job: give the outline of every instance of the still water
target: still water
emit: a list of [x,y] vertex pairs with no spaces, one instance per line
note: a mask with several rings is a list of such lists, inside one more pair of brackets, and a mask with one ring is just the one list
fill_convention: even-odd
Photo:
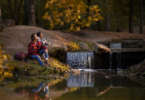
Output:
[[117,71],[101,71],[91,72],[79,71],[69,75],[68,77],[54,77],[54,75],[46,77],[26,77],[28,78],[19,77],[8,79],[4,79],[4,81],[0,83],[0,100],[145,100],[145,86],[142,84],[138,82],[133,81],[130,79],[126,77],[117,75]]

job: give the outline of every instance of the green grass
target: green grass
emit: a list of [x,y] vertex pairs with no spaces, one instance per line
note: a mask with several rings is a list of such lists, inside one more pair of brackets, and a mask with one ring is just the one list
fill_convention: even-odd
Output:
[[30,75],[36,75],[34,76],[41,75],[56,74],[64,73],[67,72],[69,67],[67,66],[69,65],[65,65],[53,58],[50,58],[49,61],[51,65],[51,67],[45,68],[40,66],[37,61],[34,60],[30,61],[28,62],[30,63],[27,63],[23,61],[12,60],[8,62],[8,66],[12,66],[14,69],[14,75],[18,74],[23,75],[27,75],[25,74]]

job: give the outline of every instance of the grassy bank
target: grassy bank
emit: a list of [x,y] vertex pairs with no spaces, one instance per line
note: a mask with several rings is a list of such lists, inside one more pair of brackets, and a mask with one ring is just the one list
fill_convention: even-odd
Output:
[[124,73],[125,75],[133,77],[145,78],[145,60],[140,63],[132,66],[125,70]]

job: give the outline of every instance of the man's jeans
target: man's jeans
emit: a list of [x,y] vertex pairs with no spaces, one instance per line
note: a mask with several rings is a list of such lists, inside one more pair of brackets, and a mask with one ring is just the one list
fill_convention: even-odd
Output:
[[[32,55],[31,58],[37,60],[40,65],[43,66],[44,64],[41,60],[38,55]],[[48,57],[48,53],[49,52],[45,53],[45,49],[41,49],[43,50],[40,50],[39,55],[42,55],[44,53],[45,54],[45,58],[47,58],[48,60],[49,55]]]

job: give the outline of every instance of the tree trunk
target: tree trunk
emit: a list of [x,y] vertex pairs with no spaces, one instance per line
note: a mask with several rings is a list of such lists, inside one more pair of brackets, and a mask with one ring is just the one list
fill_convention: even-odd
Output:
[[2,18],[1,7],[1,0],[0,1],[0,24],[2,22]]
[[29,0],[29,11],[30,9],[29,18],[29,25],[34,26],[36,26],[35,15],[35,2],[34,4],[35,0]]
[[12,7],[11,0],[7,0],[8,4],[9,11],[10,15],[10,19],[13,19]]
[[97,23],[97,31],[101,31],[102,30],[101,27],[101,22],[100,19]]
[[109,31],[110,29],[110,21],[109,8],[109,1],[107,0],[105,2],[107,6],[106,7],[106,12],[105,25],[105,31]]
[[24,0],[24,18],[23,23],[24,25],[28,25],[29,23],[29,0]]
[[139,27],[140,33],[143,33],[143,7],[142,0],[140,2],[140,26]]
[[129,0],[129,6],[130,10],[129,19],[129,33],[133,33],[133,0]]
[[87,17],[89,16],[89,12],[90,12],[89,8],[91,4],[91,0],[87,0],[87,5],[88,5],[86,17],[86,20],[88,20]]
[[15,3],[15,14],[14,19],[16,24],[18,25],[19,23],[19,15],[22,4],[23,0],[20,1],[20,5],[18,1],[19,0],[16,0]]
[[105,20],[105,31],[109,31],[110,29],[110,16],[111,15],[107,14]]
[[14,18],[13,18],[15,21],[16,23],[17,16],[18,4],[19,4],[18,0],[15,0],[15,9]]

